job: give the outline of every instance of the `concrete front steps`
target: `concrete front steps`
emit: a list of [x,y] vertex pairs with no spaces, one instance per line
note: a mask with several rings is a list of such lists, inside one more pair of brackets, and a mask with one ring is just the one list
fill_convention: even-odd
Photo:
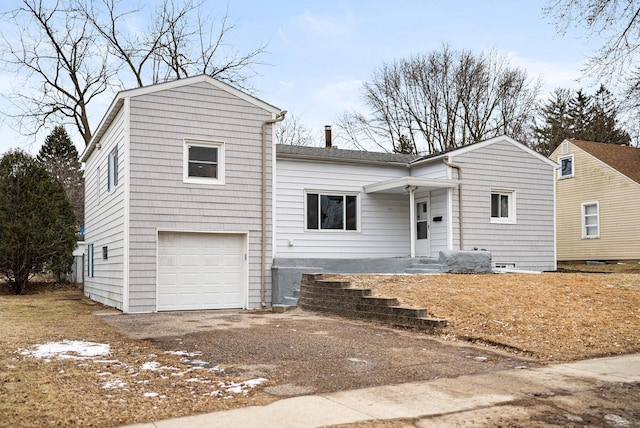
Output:
[[423,308],[416,308],[401,306],[396,298],[377,297],[371,296],[371,289],[351,288],[348,281],[325,280],[323,274],[303,274],[298,306],[303,309],[317,312],[328,313],[356,319],[371,319],[394,325],[428,329],[444,327],[448,324],[446,319],[428,317],[427,310]]

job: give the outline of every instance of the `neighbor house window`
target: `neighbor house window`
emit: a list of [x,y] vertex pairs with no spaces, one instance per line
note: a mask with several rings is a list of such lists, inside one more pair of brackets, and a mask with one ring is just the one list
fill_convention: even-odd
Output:
[[599,238],[599,203],[596,201],[592,202],[582,203],[582,238],[585,239],[595,238]]
[[107,187],[107,191],[112,191],[117,186],[118,182],[118,147],[116,146],[110,153],[108,157],[108,172]]
[[515,205],[515,192],[512,190],[491,190],[491,222],[496,223],[515,223],[516,219],[515,212],[516,214]]
[[569,154],[571,155],[563,156],[559,157],[558,160],[560,167],[558,173],[558,178],[569,178],[574,176],[574,159],[573,154]]
[[340,194],[306,193],[306,230],[339,230],[356,231],[358,228],[358,199],[357,195]]
[[223,143],[215,142],[189,141],[185,141],[184,152],[184,182],[213,183],[224,184],[224,148]]
[[105,246],[103,247],[102,248],[102,256],[103,260],[108,260],[108,248],[109,247]]

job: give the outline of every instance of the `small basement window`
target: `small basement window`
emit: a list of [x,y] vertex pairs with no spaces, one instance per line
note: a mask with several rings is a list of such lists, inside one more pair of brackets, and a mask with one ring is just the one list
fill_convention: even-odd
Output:
[[495,266],[496,269],[515,269],[516,265],[515,263],[496,263]]

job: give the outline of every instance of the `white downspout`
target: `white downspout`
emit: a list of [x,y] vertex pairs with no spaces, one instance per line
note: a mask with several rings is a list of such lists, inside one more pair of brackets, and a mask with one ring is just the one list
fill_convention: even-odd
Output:
[[[262,308],[266,308],[265,295],[265,288],[266,248],[266,219],[267,215],[266,198],[267,189],[266,186],[267,177],[266,168],[267,148],[266,140],[266,132],[267,126],[284,120],[287,111],[283,109],[275,118],[267,120],[262,123],[262,183],[261,202],[262,206],[261,225],[261,274],[260,295]],[[271,162],[275,162],[274,158]]]

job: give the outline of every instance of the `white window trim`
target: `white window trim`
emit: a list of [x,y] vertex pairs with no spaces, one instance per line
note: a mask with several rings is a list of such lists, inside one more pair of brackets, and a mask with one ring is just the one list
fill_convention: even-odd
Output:
[[[304,190],[304,198],[303,215],[304,213],[303,223],[304,231],[314,233],[314,232],[323,233],[359,233],[361,229],[361,201],[360,192],[342,191]],[[350,230],[346,229],[346,210],[344,210],[343,216],[345,216],[344,220],[343,229],[322,229],[319,224],[317,229],[307,229],[307,206],[308,194],[315,194],[327,196],[356,196],[356,230]]]
[[516,191],[513,189],[502,189],[492,188],[490,194],[490,195],[494,194],[507,195],[509,196],[509,217],[499,217],[501,218],[491,216],[491,195],[489,201],[489,214],[491,223],[500,224],[516,224]]
[[[222,142],[203,140],[185,139],[183,145],[183,183],[191,183],[212,185],[225,185],[225,160],[224,143]],[[189,146],[211,147],[218,149],[218,153],[217,178],[199,177],[189,177]]]
[[107,172],[107,192],[110,193],[114,191],[118,185],[119,180],[118,161],[118,148],[116,145],[112,150],[107,156],[108,160]]
[[[558,169],[558,179],[565,179],[574,177],[575,173],[575,166],[574,155],[572,154],[567,154],[569,155],[564,155],[559,157],[558,160],[558,164],[560,165]],[[571,159],[571,166],[572,166],[570,175],[562,175],[562,160],[567,158]]]
[[[600,238],[600,218],[599,205],[599,201],[590,201],[581,203],[581,231],[582,239],[596,239]],[[585,208],[589,205],[596,205],[597,231],[597,235],[587,235],[586,231],[585,212]]]

